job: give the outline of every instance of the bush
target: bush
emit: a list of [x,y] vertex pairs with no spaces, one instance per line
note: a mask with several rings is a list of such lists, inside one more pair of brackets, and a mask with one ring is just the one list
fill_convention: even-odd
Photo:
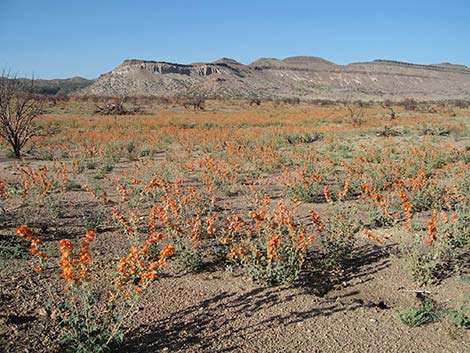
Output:
[[163,236],[174,244],[175,250],[175,260],[183,270],[195,271],[199,270],[203,265],[204,251],[204,244],[215,234],[218,216],[212,211],[214,206],[213,204],[214,200],[209,200],[206,194],[197,191],[192,187],[181,187],[180,182],[176,182],[163,185],[162,189],[161,205],[156,205],[151,209],[150,218],[153,232],[158,227],[162,230]]
[[419,326],[436,321],[441,317],[436,307],[436,303],[429,298],[424,298],[422,301],[420,306],[416,308],[409,308],[404,310],[399,313],[399,318],[401,322],[408,326],[415,327]]
[[[88,231],[81,241],[81,248],[78,252],[71,240],[66,239],[60,240],[60,266],[64,289],[60,294],[63,298],[63,303],[59,308],[59,315],[62,332],[61,342],[63,347],[61,351],[85,353],[101,353],[111,351],[114,346],[122,342],[124,335],[123,323],[134,311],[142,293],[156,278],[160,268],[166,266],[166,260],[173,255],[174,248],[169,244],[156,256],[151,256],[150,247],[160,239],[153,235],[140,243],[130,247],[128,255],[121,258],[117,267],[117,275],[114,279],[108,295],[102,297],[92,290],[92,282],[94,278],[90,272],[90,266],[92,258],[90,247],[96,235],[94,231]],[[48,256],[41,250],[43,243],[27,226],[23,225],[17,229],[18,235],[31,243],[30,253],[39,258],[41,264],[34,268],[40,275],[48,263]],[[56,285],[56,276],[51,279]],[[52,295],[51,291],[47,292]]]
[[449,311],[449,315],[451,319],[452,324],[457,327],[466,329],[470,329],[470,304],[466,303],[468,304],[464,304],[457,310],[453,310]]
[[455,99],[454,104],[457,108],[466,109],[470,107],[470,101],[466,100],[465,100],[459,99],[461,100],[456,100]]
[[285,283],[292,283],[297,280],[304,261],[305,255],[309,246],[313,240],[313,235],[308,235],[295,220],[295,207],[291,209],[282,201],[277,204],[275,209],[271,209],[269,201],[265,198],[255,211],[250,211],[250,217],[254,222],[245,222],[240,216],[233,216],[228,219],[228,224],[225,230],[224,242],[232,240],[232,246],[228,257],[238,263],[249,277],[255,281],[273,285]]
[[420,285],[427,285],[438,281],[443,274],[443,271],[451,262],[452,257],[457,255],[452,251],[451,240],[452,238],[450,232],[454,224],[455,220],[449,220],[447,216],[444,212],[439,213],[435,210],[432,217],[428,222],[428,230],[425,242],[421,234],[411,233],[411,244],[405,244],[405,240],[401,245],[401,253],[405,266],[413,280]]
[[417,101],[415,99],[411,98],[405,98],[401,103],[402,106],[407,110],[412,111],[417,109],[418,105]]
[[314,220],[320,228],[317,230],[321,230],[321,242],[325,250],[325,257],[323,260],[323,264],[328,271],[339,271],[345,269],[348,263],[351,259],[355,241],[355,235],[362,228],[356,217],[357,208],[351,207],[344,207],[337,202],[333,210],[333,216],[329,219],[328,223],[324,225],[315,220],[316,216],[312,214]]

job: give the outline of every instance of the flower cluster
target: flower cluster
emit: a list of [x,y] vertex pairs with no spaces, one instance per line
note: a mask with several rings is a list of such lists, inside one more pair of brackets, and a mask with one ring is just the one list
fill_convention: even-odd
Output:
[[278,283],[291,282],[297,279],[309,246],[314,241],[314,234],[308,234],[295,220],[296,206],[289,207],[285,202],[281,201],[273,208],[269,199],[265,197],[257,202],[258,206],[255,210],[248,212],[251,221],[244,221],[241,216],[232,215],[227,218],[226,225],[223,230],[224,236],[220,239],[224,243],[230,243],[231,247],[228,254],[228,258],[239,262],[250,276],[255,280],[272,283]]
[[159,267],[165,267],[167,264],[167,260],[174,255],[174,247],[170,244],[166,245],[161,251],[157,260],[153,261],[149,259],[151,252],[151,245],[161,238],[153,236],[144,243],[142,247],[132,246],[127,256],[121,258],[117,268],[118,275],[115,279],[114,283],[118,291],[122,292],[124,297],[128,298],[133,294],[140,294],[143,288],[147,287],[150,282],[158,277],[158,273]]
[[90,245],[96,235],[94,231],[88,231],[81,242],[81,248],[76,258],[74,255],[74,245],[70,240],[64,239],[59,242],[61,255],[60,262],[62,270],[62,276],[69,285],[75,285],[80,286],[85,281],[90,281],[89,268],[91,257]]
[[48,260],[48,256],[42,251],[38,249],[43,245],[43,241],[35,236],[33,230],[29,228],[25,225],[21,225],[16,231],[18,235],[23,238],[31,244],[30,247],[29,252],[33,255],[38,257],[40,261],[40,265],[36,266],[35,269],[36,272],[42,272],[44,267],[44,263]]

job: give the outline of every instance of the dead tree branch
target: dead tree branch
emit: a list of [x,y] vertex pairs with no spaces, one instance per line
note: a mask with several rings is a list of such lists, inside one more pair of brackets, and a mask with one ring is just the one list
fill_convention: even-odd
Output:
[[33,93],[35,80],[31,79],[27,84],[23,83],[14,76],[10,75],[10,72],[3,71],[0,80],[0,137],[7,141],[10,145],[16,158],[20,158],[22,149],[26,144],[36,133],[35,119],[42,113],[43,100]]

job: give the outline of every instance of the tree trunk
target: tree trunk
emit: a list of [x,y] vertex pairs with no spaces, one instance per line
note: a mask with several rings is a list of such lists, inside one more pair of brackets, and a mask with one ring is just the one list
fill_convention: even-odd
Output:
[[14,151],[15,158],[20,159],[21,157],[21,152],[19,146],[14,146],[13,149],[13,153]]

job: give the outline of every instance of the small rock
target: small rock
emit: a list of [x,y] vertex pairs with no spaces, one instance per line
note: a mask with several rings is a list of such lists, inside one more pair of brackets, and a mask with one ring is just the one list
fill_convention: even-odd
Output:
[[38,311],[36,311],[39,316],[46,317],[48,316],[48,310],[43,307],[41,307],[36,310]]
[[58,316],[58,312],[55,310],[51,313],[50,317],[52,320],[56,320]]

